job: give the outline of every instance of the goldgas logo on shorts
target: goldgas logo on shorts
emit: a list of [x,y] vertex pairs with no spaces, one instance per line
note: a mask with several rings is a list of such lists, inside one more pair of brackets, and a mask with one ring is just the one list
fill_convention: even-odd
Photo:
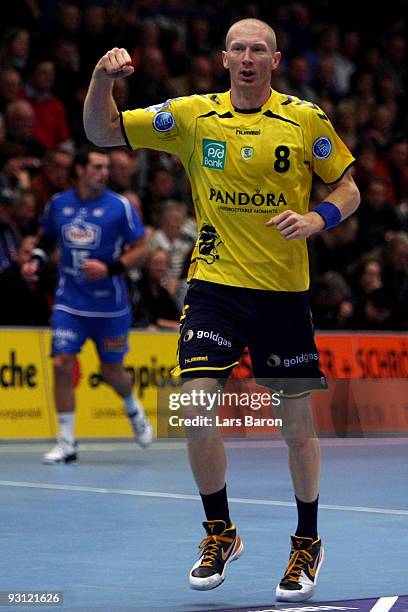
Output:
[[153,119],[153,126],[155,130],[159,132],[163,132],[170,131],[175,125],[175,121],[174,117],[172,113],[168,111],[164,111],[156,114]]
[[203,139],[203,166],[208,168],[220,170],[224,170],[225,165],[226,151],[226,142],[207,139]]
[[331,155],[332,149],[332,144],[330,139],[326,137],[319,137],[314,141],[312,151],[314,156],[318,159],[325,159]]

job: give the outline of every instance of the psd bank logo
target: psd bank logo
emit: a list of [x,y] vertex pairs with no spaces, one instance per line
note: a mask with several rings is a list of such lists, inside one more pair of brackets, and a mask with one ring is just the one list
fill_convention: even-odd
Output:
[[224,170],[225,165],[226,151],[226,142],[206,139],[203,139],[203,166],[209,168],[219,170]]

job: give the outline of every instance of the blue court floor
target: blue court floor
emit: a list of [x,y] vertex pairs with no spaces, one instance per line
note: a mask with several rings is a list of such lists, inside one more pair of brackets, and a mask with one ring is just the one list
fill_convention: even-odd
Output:
[[[245,606],[250,607],[275,605],[274,590],[288,559],[289,537],[296,525],[296,515],[286,461],[286,448],[281,441],[231,441],[227,443],[229,460],[228,490],[231,497],[231,513],[245,544],[244,556],[229,567],[225,583],[215,591],[199,592],[189,590],[187,575],[197,556],[197,546],[203,536],[201,505],[188,467],[184,442],[162,440],[143,452],[131,443],[85,443],[80,446],[80,464],[64,466],[41,465],[41,454],[50,446],[42,444],[0,444],[0,528],[1,532],[0,591],[64,591],[64,605],[57,607],[23,606],[14,609],[126,612],[196,612]],[[321,602],[408,594],[408,439],[322,440],[322,469],[320,531],[326,550],[326,560],[319,577],[319,589],[314,601]]]

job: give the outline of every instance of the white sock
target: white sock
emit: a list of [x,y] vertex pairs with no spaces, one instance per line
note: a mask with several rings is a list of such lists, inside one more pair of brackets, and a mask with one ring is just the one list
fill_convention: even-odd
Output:
[[145,416],[144,408],[140,402],[136,398],[133,392],[126,398],[123,398],[127,413],[129,417],[136,415],[141,417]]
[[59,423],[60,433],[59,432],[60,437],[71,443],[75,442],[74,441],[74,412],[63,412],[58,414],[58,419]]

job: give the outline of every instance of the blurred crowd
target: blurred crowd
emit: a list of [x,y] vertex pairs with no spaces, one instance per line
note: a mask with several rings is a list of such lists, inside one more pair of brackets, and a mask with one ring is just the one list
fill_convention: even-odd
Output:
[[[275,28],[283,60],[271,83],[275,89],[316,103],[322,107],[357,160],[353,172],[363,198],[358,212],[342,224],[310,239],[311,297],[315,327],[321,329],[408,330],[408,151],[405,79],[407,62],[403,2],[392,1],[387,12],[355,24],[349,11],[339,11],[339,3],[278,1],[274,3],[189,0],[122,0],[88,1],[13,0],[0,24],[0,287],[0,325],[48,325],[59,252],[54,253],[54,266],[38,279],[27,283],[20,274],[21,265],[30,257],[43,208],[53,194],[73,186],[73,154],[86,142],[82,124],[82,106],[94,64],[112,46],[127,47],[137,71],[131,78],[115,81],[114,94],[119,110],[149,106],[177,96],[228,90],[228,75],[222,67],[223,34],[235,19],[254,16],[267,21]],[[197,236],[188,179],[178,159],[165,153],[120,148],[109,151],[111,163],[109,188],[127,197],[146,225],[149,249],[143,269],[129,271],[129,289],[136,328],[176,329],[187,285],[188,261]],[[329,189],[316,179],[311,196],[313,205],[329,197]]]

